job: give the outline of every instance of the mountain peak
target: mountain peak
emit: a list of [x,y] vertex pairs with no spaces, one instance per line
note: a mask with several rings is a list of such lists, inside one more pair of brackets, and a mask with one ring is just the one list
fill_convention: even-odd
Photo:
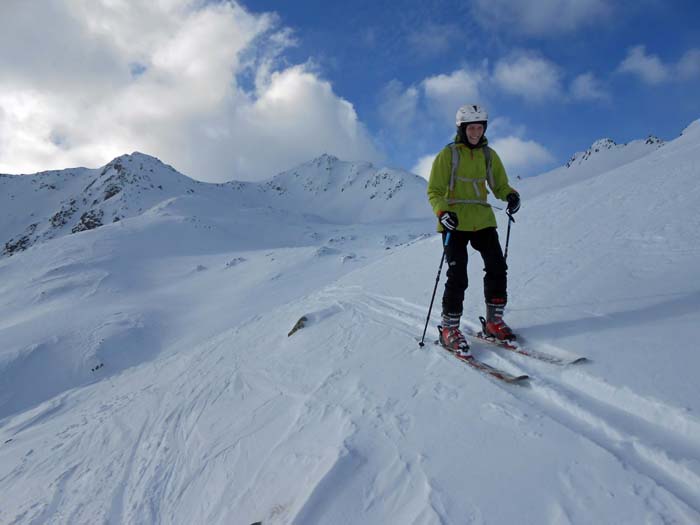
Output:
[[148,169],[148,171],[153,171],[157,168],[163,168],[175,172],[176,170],[170,165],[166,164],[156,157],[136,151],[129,154],[124,154],[114,158],[103,167],[103,171],[116,166],[122,166],[126,167],[138,165],[142,169]]
[[[636,158],[650,152],[659,147],[663,146],[665,142],[654,135],[650,135],[644,140],[639,140],[624,144],[617,144],[612,138],[602,138],[597,140],[585,151],[575,153],[564,166],[570,168],[575,165],[580,165],[590,159],[598,159],[607,158],[611,156],[618,156]],[[611,152],[622,152],[623,150],[627,153],[613,154]]]
[[601,138],[594,142],[589,149],[595,152],[605,149],[610,149],[617,145],[615,141],[610,138]]
[[[30,216],[23,224],[18,221],[2,232],[4,236],[12,235],[6,243],[2,254],[9,255],[27,248],[35,243],[67,234],[90,230],[111,222],[116,222],[139,214],[169,197],[194,193],[200,183],[181,174],[155,157],[139,152],[117,156],[101,168],[80,170],[66,170],[26,176],[12,181],[11,199],[16,194],[42,193],[25,200],[24,208],[31,208],[29,202],[44,202],[45,206],[32,209]],[[40,185],[36,177],[42,177]]]
[[327,153],[323,153],[323,154],[316,158],[317,159],[312,160],[312,162],[323,163],[334,163],[339,161],[339,158],[334,155]]
[[337,157],[331,154],[324,153],[319,156],[311,160],[304,163],[298,167],[303,168],[324,169],[330,171],[337,165],[343,162]]
[[130,154],[123,154],[115,158],[112,162],[119,160],[126,161],[134,160],[145,161],[143,160],[161,162],[157,157],[143,153],[138,151],[135,151]]

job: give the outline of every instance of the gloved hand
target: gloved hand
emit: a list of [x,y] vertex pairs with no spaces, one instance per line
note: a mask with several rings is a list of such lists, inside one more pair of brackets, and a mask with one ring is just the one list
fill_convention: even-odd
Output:
[[453,231],[457,228],[458,224],[458,218],[456,213],[450,211],[448,212],[442,212],[439,216],[439,220],[443,227],[449,231]]
[[511,215],[516,213],[520,208],[520,198],[518,193],[514,192],[508,194],[506,198],[508,203],[507,210]]

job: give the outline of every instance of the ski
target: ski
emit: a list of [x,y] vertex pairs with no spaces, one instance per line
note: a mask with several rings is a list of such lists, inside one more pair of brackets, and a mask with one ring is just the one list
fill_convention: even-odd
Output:
[[[466,329],[469,335],[479,340],[509,351],[531,358],[533,358],[547,363],[560,366],[565,366],[585,363],[589,361],[586,357],[579,357],[571,359],[562,358],[543,352],[521,346],[517,341],[505,341],[499,340],[492,336],[486,334],[483,330],[476,332],[470,329]],[[480,318],[483,327],[484,322],[482,317]]]
[[517,376],[487,364],[477,359],[471,354],[466,355],[458,354],[446,348],[440,344],[438,340],[435,340],[435,344],[446,351],[459,360],[465,363],[476,370],[489,376],[510,384],[515,384],[524,385],[528,383],[529,377],[528,375],[519,375]]

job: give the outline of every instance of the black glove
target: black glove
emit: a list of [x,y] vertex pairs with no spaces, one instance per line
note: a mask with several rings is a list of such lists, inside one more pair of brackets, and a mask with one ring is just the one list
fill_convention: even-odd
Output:
[[439,217],[440,223],[449,231],[453,231],[457,228],[458,224],[458,218],[455,213],[450,211],[451,212],[442,212]]
[[520,198],[518,193],[514,192],[508,194],[506,198],[507,202],[508,202],[507,211],[511,215],[516,213],[520,208]]

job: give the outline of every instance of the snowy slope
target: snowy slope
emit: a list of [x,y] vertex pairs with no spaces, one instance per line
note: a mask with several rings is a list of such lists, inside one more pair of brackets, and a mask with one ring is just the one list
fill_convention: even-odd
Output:
[[[112,366],[100,373],[111,375],[180,345],[199,341],[205,332],[220,330],[282,300],[318,286],[398,246],[429,235],[435,228],[432,220],[404,221],[397,225],[336,225],[316,216],[263,205],[235,205],[242,190],[229,186],[199,185],[180,175],[185,191],[171,191],[168,197],[145,211],[138,207],[155,202],[140,194],[138,186],[126,186],[119,196],[131,191],[136,195],[116,207],[122,215],[132,209],[140,213],[89,231],[62,235],[0,260],[0,294],[4,299],[3,318],[0,322],[4,343],[0,350],[0,370],[13,380],[0,382],[0,418],[95,378],[94,369],[109,360]],[[33,377],[50,376],[38,386],[31,383]],[[293,291],[283,291],[286,281],[294,281]],[[257,187],[248,187],[254,193],[265,194]],[[184,299],[189,286],[193,296]],[[223,304],[210,300],[214,294]],[[216,284],[206,278],[213,273]]]
[[534,195],[556,190],[576,182],[608,172],[637,160],[663,147],[665,143],[656,137],[650,135],[647,139],[633,141],[626,144],[617,144],[610,138],[596,140],[586,151],[575,153],[565,165],[531,179],[528,183],[528,190]]
[[[532,375],[531,387],[503,386],[479,375],[432,345],[417,347],[441,254],[439,239],[420,236],[434,227],[433,219],[357,224],[313,220],[293,207],[232,208],[227,199],[201,201],[197,194],[166,201],[139,215],[94,230],[61,237],[0,260],[0,377],[0,523],[441,523],[688,523],[700,523],[700,391],[694,376],[700,364],[696,346],[687,337],[700,322],[698,276],[700,136],[700,120],[676,140],[616,168],[565,182],[547,192],[537,192],[538,177],[518,184],[525,197],[511,234],[508,318],[532,347],[565,356],[587,355],[593,362],[581,367],[557,368],[473,344],[475,355],[497,366]],[[471,326],[482,311],[480,261],[472,257],[465,323]],[[286,334],[303,313],[308,324],[289,338]],[[433,338],[438,318],[435,310],[428,337]]]

